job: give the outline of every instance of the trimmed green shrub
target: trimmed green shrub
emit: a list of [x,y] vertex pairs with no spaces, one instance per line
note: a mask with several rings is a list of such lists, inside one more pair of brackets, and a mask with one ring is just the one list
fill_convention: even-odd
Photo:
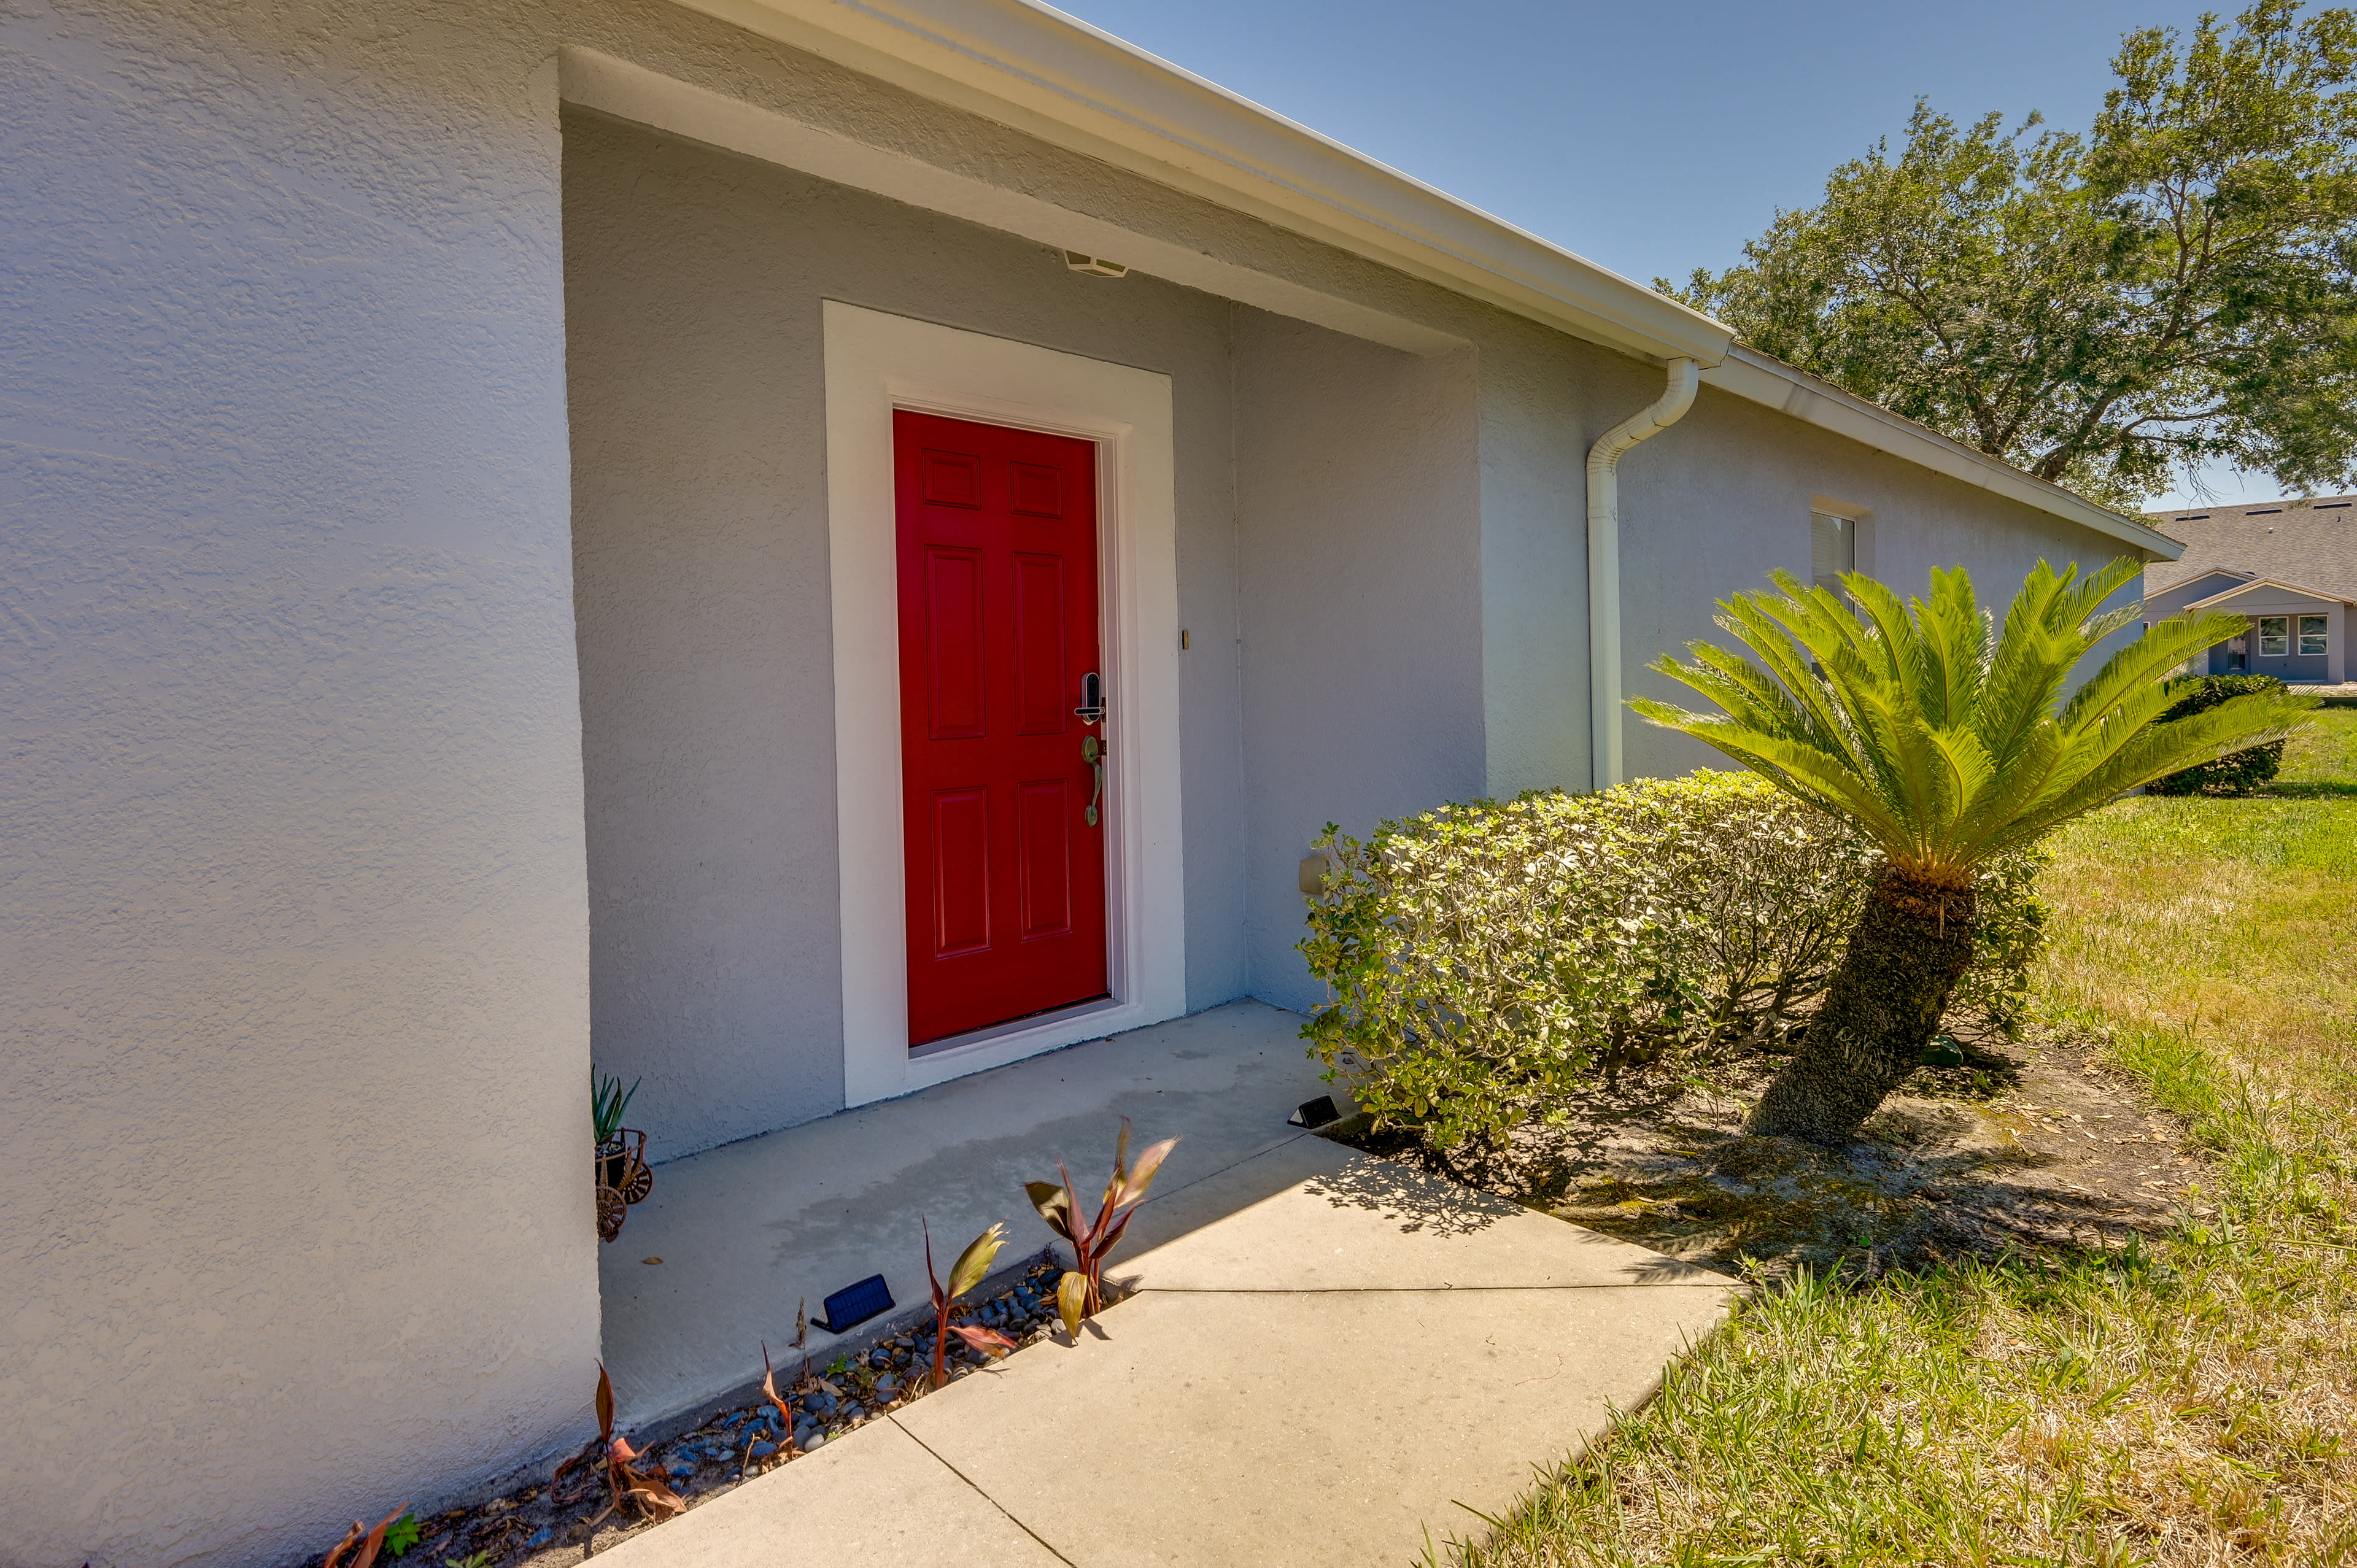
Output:
[[[1830,979],[1880,857],[1858,834],[1748,773],[1701,772],[1675,780],[1646,780],[1596,794],[1528,793],[1511,801],[1453,805],[1382,826],[1363,843],[1329,826],[1318,843],[1329,867],[1299,948],[1330,996],[1303,1029],[1313,1051],[1382,1124],[1417,1123],[1439,1148],[1487,1144],[1533,1115],[1560,1120],[1570,1102],[1624,1067],[1741,1043],[1768,1043],[1805,1012]],[[1981,879],[1978,955],[1949,1015],[1972,1026],[2009,1026],[2021,1006],[2045,912],[2033,893],[2036,856],[2002,855]]]
[[[2230,754],[2156,780],[2147,787],[2151,793],[2174,796],[2200,794],[2225,796],[2246,795],[2277,776],[2286,742],[2276,741]],[[2234,697],[2284,692],[2285,682],[2272,675],[2245,673],[2184,677],[2169,682],[2168,690],[2178,697],[2157,722],[2167,723],[2214,707]]]

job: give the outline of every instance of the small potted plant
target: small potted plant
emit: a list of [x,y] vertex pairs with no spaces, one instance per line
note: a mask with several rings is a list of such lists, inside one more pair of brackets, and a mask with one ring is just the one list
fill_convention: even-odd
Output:
[[642,1201],[651,1190],[651,1172],[644,1158],[645,1133],[622,1127],[622,1118],[640,1084],[634,1082],[626,1091],[618,1078],[600,1079],[592,1069],[594,1150],[597,1229],[602,1241],[617,1240],[630,1205]]

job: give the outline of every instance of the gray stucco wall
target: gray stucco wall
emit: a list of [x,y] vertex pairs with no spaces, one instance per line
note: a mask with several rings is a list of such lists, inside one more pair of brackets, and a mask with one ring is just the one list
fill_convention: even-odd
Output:
[[324,1550],[355,1512],[436,1496],[580,1435],[597,1352],[596,1244],[583,1150],[587,959],[565,448],[555,98],[543,52],[493,38],[446,59],[435,29],[278,6],[44,5],[0,7],[0,573],[7,742],[0,767],[0,1089],[12,1178],[0,1212],[0,1392],[26,1440],[0,1481],[0,1557],[25,1567],[270,1563]]
[[645,1081],[631,1110],[660,1159],[827,1113],[843,1106],[821,301],[829,298],[1153,370],[1173,378],[1180,606],[1205,634],[1182,661],[1189,1006],[1207,1006],[1243,993],[1242,875],[1228,302],[1144,276],[1115,281],[1076,274],[1042,246],[735,155],[574,110],[565,116],[566,286],[592,951],[592,1047],[599,1070]]
[[[1682,657],[1691,639],[1730,640],[1712,622],[1717,600],[1739,589],[1768,587],[1767,572],[1779,565],[1808,579],[1813,497],[1824,496],[1869,513],[1873,574],[1908,596],[1924,592],[1932,566],[1966,565],[1984,601],[2002,609],[2038,559],[2093,568],[2126,552],[2123,546],[2061,520],[1706,385],[1684,420],[1628,453],[1620,467],[1624,682],[1627,694],[1697,701],[1689,690],[1643,669],[1664,651]],[[1587,787],[1588,766],[1585,451],[1598,436],[1661,393],[1663,372],[1601,348],[1500,318],[1481,337],[1482,515],[1488,792],[1501,798],[1528,788]],[[1720,753],[1626,716],[1629,775],[1660,776],[1728,764]],[[2089,673],[2117,641],[2089,660]]]
[[[1716,600],[1741,588],[1768,588],[1767,572],[1780,566],[1808,581],[1812,498],[1821,494],[1870,512],[1872,574],[1906,597],[1923,594],[1932,567],[1966,566],[1982,604],[2000,616],[2038,559],[2096,569],[2125,552],[2114,542],[2026,506],[1790,419],[1752,403],[1706,387],[1686,419],[1637,449],[1623,465],[1624,663],[1630,693],[1697,703],[1691,690],[1642,668],[1663,651],[1684,656],[1685,643],[1696,638],[1731,646],[1733,640],[1711,623]],[[1673,774],[1697,766],[1727,766],[1726,758],[1698,743],[1630,716],[1628,754],[1632,776]],[[2090,658],[2089,674],[2125,636]],[[2141,590],[2134,581],[2118,596],[2131,600]]]
[[2179,613],[2191,603],[2250,581],[2241,572],[2214,570],[2174,583],[2150,596],[2146,603],[2156,618]]
[[1237,465],[1241,555],[1250,991],[1257,997],[1297,1009],[1321,1000],[1293,946],[1304,930],[1297,864],[1329,820],[1362,832],[1376,821],[1481,793],[1483,779],[1479,434],[1473,354],[1419,358],[1256,311],[1240,311],[1236,347]]

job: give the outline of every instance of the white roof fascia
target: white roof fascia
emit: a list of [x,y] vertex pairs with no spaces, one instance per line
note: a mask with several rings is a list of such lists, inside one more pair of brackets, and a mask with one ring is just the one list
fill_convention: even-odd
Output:
[[2212,607],[2246,594],[2269,589],[2309,598],[2327,604],[2352,602],[2341,594],[2313,588],[2279,580],[2261,578],[2242,584],[2224,592],[2188,604],[2185,607],[2190,610]]
[[1783,362],[1737,344],[1720,365],[1702,371],[1703,381],[1918,465],[2117,539],[2151,556],[2171,561],[2180,558],[2186,546],[2136,518],[2102,507],[2061,486],[2036,478]]
[[1729,328],[1058,11],[1021,0],[681,0],[678,4],[1188,192],[1575,334],[1657,360],[1684,357],[1715,364],[1733,341]]
[[2138,520],[2095,504],[1737,343],[1727,327],[1060,12],[1029,0],[675,0],[680,5],[1132,172],[1579,337],[1654,360],[1696,359],[1706,383],[2122,542],[2153,558],[2178,560],[2186,546]]

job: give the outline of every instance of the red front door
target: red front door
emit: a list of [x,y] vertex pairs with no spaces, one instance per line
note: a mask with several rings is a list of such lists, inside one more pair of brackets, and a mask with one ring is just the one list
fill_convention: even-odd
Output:
[[1100,671],[1094,446],[1085,441],[906,412],[894,415],[910,1038],[913,1047],[1107,993],[1103,810],[1084,744],[1103,732],[1076,715],[1086,676]]

